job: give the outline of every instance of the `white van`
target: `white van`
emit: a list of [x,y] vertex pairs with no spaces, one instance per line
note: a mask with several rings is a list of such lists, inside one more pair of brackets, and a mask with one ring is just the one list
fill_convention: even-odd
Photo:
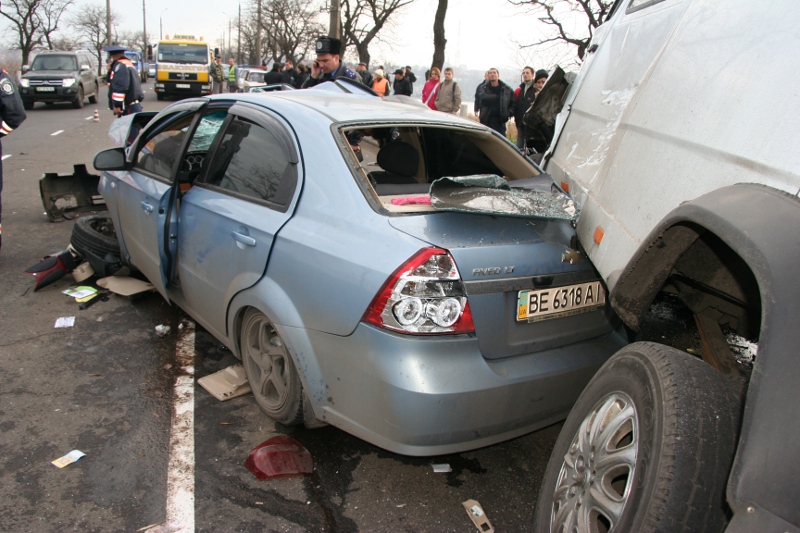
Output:
[[[550,460],[537,505],[535,531],[718,531],[735,532],[800,531],[800,278],[800,2],[787,0],[618,0],[594,36],[584,63],[555,122],[555,137],[544,158],[543,167],[582,209],[576,226],[582,246],[608,285],[612,305],[634,338],[654,312],[653,301],[676,302],[689,318],[700,347],[687,354],[686,345],[636,341],[611,358],[586,388],[566,422]],[[736,343],[755,346],[752,359],[736,359]]]

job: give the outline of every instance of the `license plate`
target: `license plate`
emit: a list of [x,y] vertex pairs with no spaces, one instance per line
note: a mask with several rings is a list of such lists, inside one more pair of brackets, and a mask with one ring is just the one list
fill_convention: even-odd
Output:
[[594,281],[574,285],[536,290],[523,290],[518,293],[517,321],[535,322],[541,320],[570,316],[592,310],[604,305],[606,300],[605,290],[600,281]]
[[176,88],[183,89],[190,89],[192,85],[188,84],[176,84]]
[[36,88],[37,92],[54,92],[56,88],[52,87],[38,87]]

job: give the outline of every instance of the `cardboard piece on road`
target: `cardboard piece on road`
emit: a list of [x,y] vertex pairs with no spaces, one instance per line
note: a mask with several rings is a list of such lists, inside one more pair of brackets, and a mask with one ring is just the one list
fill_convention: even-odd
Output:
[[198,383],[218,400],[223,401],[249,393],[251,389],[248,383],[244,368],[241,364],[236,364],[215,373],[199,379]]
[[468,515],[478,530],[483,533],[494,533],[494,529],[484,512],[479,502],[475,500],[468,500],[462,503]]
[[88,262],[83,262],[76,267],[72,273],[74,280],[79,283],[89,278],[94,275],[94,271]]
[[124,296],[130,296],[156,288],[151,283],[139,280],[134,278],[121,276],[110,276],[97,280],[97,285],[107,289],[112,292]]

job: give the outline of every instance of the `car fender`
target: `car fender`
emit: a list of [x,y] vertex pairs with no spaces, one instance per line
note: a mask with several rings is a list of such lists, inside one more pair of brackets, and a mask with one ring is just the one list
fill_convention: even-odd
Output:
[[751,520],[753,513],[765,513],[800,526],[800,484],[800,460],[789,460],[790,450],[800,450],[800,427],[796,422],[796,406],[800,404],[800,389],[796,386],[800,375],[800,359],[797,348],[800,344],[800,330],[797,326],[797,318],[800,314],[800,279],[797,275],[797,266],[800,262],[800,241],[795,230],[800,226],[800,199],[796,196],[759,184],[737,184],[716,190],[677,207],[651,232],[628,263],[611,295],[612,305],[629,325],[636,322],[635,317],[660,289],[678,257],[691,245],[692,237],[687,233],[677,237],[684,240],[663,247],[662,237],[671,229],[690,223],[712,232],[742,258],[755,276],[760,291],[762,312],[758,351],[748,390],[737,454],[728,484],[728,499],[735,516],[729,531],[744,531],[744,519]]
[[230,303],[228,317],[228,346],[237,358],[242,358],[238,335],[244,315],[249,308],[256,308],[270,319],[283,340],[295,364],[305,391],[317,418],[321,418],[320,394],[324,394],[324,383],[321,370],[315,357],[311,356],[314,352],[299,312],[290,297],[279,284],[267,275],[255,285],[237,294]]

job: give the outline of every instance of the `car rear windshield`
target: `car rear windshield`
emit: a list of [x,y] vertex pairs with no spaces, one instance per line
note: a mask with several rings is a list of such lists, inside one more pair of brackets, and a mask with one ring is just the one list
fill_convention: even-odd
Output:
[[55,70],[74,71],[78,69],[76,57],[72,55],[62,55],[48,54],[46,55],[40,55],[35,58],[31,66],[31,70],[35,71],[48,70]]
[[463,211],[524,217],[574,219],[576,212],[569,197],[554,186],[550,177],[540,172],[533,162],[507,141],[482,129],[437,126],[397,125],[362,126],[342,129],[343,140],[350,148],[348,155],[357,166],[359,178],[368,182],[373,202],[380,208],[390,213],[422,212],[436,210]]

